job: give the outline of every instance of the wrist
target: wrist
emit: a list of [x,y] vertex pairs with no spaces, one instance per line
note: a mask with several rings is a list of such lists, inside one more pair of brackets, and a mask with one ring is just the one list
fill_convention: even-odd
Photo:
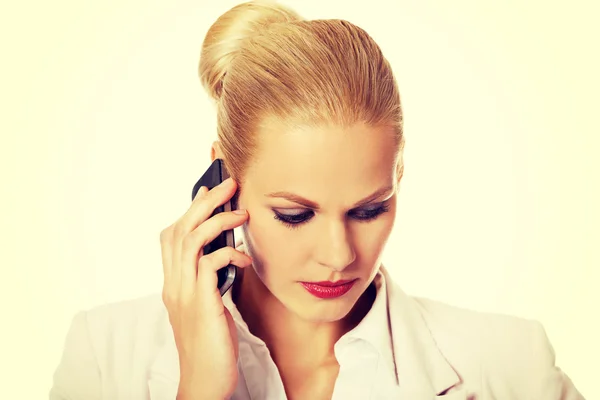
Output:
[[229,400],[229,397],[220,395],[213,393],[207,392],[206,388],[195,388],[191,386],[187,385],[186,386],[180,385],[177,393],[176,400]]

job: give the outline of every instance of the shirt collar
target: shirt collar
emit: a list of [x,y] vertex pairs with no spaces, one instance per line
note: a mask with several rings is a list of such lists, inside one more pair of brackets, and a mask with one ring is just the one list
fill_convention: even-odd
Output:
[[[379,270],[372,282],[376,290],[376,297],[370,309],[357,326],[356,326],[341,337],[336,344],[336,346],[342,346],[355,340],[362,340],[371,346],[377,353],[381,357],[385,360],[385,364],[393,376],[396,376],[396,367],[393,356],[392,343],[388,313],[387,294],[387,286],[385,275]],[[265,346],[265,342],[251,333],[246,323],[243,319],[232,299],[232,290],[230,289],[223,296],[223,302],[225,306],[230,312],[238,330],[238,334],[251,344]]]
[[391,375],[396,376],[396,369],[393,354],[391,336],[389,326],[387,295],[387,286],[385,277],[380,270],[378,271],[372,282],[376,290],[376,297],[370,309],[357,326],[342,336],[338,342],[339,344],[355,340],[362,340],[374,348],[378,355],[384,359],[386,367],[389,368]]

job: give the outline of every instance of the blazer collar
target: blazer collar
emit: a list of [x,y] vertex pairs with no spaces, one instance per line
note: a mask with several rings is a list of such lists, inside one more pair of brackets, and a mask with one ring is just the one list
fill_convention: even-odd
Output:
[[406,398],[417,399],[427,399],[438,398],[448,400],[466,399],[466,392],[458,386],[461,381],[457,373],[443,355],[437,345],[435,339],[430,331],[415,299],[407,295],[391,278],[386,268],[382,265],[379,270],[384,275],[387,287],[389,321],[392,334],[393,354],[396,370],[396,376],[400,391]]
[[[396,370],[396,380],[400,394],[407,398],[418,400],[442,399],[447,400],[467,400],[467,393],[460,386],[460,378],[441,352],[425,321],[415,300],[409,296],[393,281],[385,267],[381,265],[380,270],[385,282],[388,308],[388,322],[391,333],[393,358]],[[157,342],[162,343],[155,359],[150,368],[148,382],[150,400],[171,400],[176,397],[179,380],[179,363],[177,350],[167,312],[163,306],[162,321]]]

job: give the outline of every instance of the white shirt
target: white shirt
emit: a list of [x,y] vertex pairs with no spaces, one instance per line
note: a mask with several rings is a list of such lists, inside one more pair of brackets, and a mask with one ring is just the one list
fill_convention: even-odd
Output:
[[[385,277],[380,271],[373,280],[377,293],[371,308],[358,325],[341,337],[334,346],[334,352],[340,366],[331,400],[389,398],[396,388],[396,368],[392,353],[392,345],[389,327]],[[265,343],[250,332],[231,297],[231,289],[223,297],[224,304],[231,313],[237,328],[239,347],[238,369],[239,373],[238,384],[231,400],[286,399],[284,387],[276,365],[273,360]]]

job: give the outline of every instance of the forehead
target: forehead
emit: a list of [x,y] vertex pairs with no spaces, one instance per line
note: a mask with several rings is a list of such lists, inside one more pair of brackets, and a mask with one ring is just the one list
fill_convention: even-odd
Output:
[[394,175],[397,147],[395,143],[393,128],[387,127],[374,127],[362,124],[357,124],[349,127],[329,126],[289,128],[282,124],[274,122],[264,125],[257,134],[257,150],[246,176],[247,181],[266,191],[271,190],[291,190],[301,195],[312,196],[316,199],[335,190],[338,196],[360,196],[371,189],[375,190],[386,184],[391,184]]

